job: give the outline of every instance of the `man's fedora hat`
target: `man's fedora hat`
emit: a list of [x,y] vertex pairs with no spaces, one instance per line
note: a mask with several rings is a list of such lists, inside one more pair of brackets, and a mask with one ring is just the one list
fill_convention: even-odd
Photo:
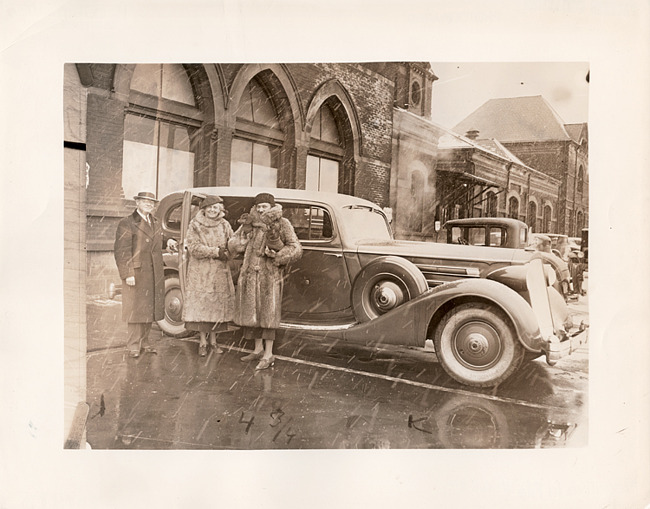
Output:
[[135,200],[141,199],[145,199],[156,202],[160,201],[158,199],[157,201],[155,194],[154,194],[150,192],[140,192],[135,196],[132,198]]

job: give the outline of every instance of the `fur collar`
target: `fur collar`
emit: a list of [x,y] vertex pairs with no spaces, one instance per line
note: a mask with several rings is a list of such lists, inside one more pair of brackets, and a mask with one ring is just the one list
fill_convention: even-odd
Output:
[[272,223],[277,221],[282,218],[283,210],[281,205],[276,203],[272,208],[268,210],[261,214],[258,213],[255,207],[252,208],[250,212],[252,219],[252,226],[254,227],[266,229]]

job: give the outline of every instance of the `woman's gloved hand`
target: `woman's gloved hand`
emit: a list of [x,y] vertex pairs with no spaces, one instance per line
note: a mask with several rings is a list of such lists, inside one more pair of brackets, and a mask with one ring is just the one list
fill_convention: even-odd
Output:
[[221,248],[218,248],[218,252],[217,259],[221,260],[222,261],[227,261],[231,258],[230,257],[228,250],[224,247],[224,248],[219,247]]

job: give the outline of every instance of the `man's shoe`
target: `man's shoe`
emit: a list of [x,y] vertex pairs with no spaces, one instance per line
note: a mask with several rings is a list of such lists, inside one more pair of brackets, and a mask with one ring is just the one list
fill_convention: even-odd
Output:
[[223,354],[224,352],[224,350],[217,345],[219,344],[213,343],[215,344],[210,344],[210,346],[214,351],[215,354]]
[[128,355],[129,355],[130,358],[138,358],[140,356],[140,352],[138,351],[129,351]]
[[242,359],[239,359],[243,362],[249,362],[249,361],[261,359],[263,355],[263,350],[261,351],[256,353],[256,352],[251,353],[240,358]]
[[199,345],[198,354],[201,357],[205,357],[207,354],[207,345]]
[[158,353],[156,348],[152,346],[146,346],[148,347],[144,347],[144,352],[147,353],[156,354]]

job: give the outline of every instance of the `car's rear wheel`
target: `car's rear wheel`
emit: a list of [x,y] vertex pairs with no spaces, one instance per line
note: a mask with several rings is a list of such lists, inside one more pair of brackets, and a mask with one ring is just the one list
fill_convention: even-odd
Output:
[[524,349],[517,339],[511,324],[503,312],[493,305],[479,302],[462,304],[450,310],[442,319],[434,334],[434,343],[437,356],[444,369],[451,377],[464,384],[479,387],[488,387],[497,385],[509,377],[521,365],[524,355]]
[[165,278],[165,290],[164,307],[165,315],[164,319],[157,322],[161,330],[168,336],[179,338],[191,336],[193,332],[186,329],[182,319],[183,301],[179,278],[174,276]]
[[394,309],[405,302],[418,296],[429,289],[425,277],[416,266],[409,261],[399,257],[389,256],[374,260],[363,268],[355,279],[352,289],[352,303],[356,319],[360,322],[366,322],[384,314]]

